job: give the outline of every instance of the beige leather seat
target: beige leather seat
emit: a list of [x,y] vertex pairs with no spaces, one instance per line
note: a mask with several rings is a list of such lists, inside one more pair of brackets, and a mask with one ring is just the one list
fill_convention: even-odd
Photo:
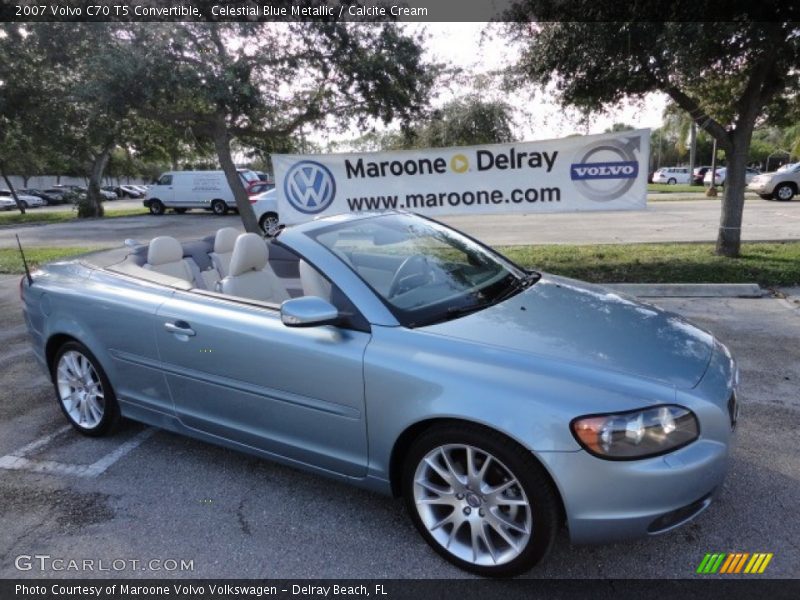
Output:
[[220,278],[226,277],[229,273],[229,269],[233,250],[236,240],[241,233],[238,229],[227,227],[217,231],[215,238],[213,251],[209,254],[212,260],[214,267],[218,273]]
[[301,259],[299,262],[299,273],[304,296],[314,296],[319,297],[329,302],[331,301],[331,283],[325,278],[315,269],[305,261]]
[[246,233],[241,235],[236,239],[230,263],[228,276],[220,281],[220,290],[224,294],[279,304],[290,297],[283,285],[268,264],[269,255],[266,242],[259,236],[253,233]]
[[155,271],[162,274],[181,279],[194,284],[194,271],[188,260],[183,258],[183,249],[179,241],[169,236],[160,236],[152,239],[148,247],[147,262],[143,265],[145,269]]

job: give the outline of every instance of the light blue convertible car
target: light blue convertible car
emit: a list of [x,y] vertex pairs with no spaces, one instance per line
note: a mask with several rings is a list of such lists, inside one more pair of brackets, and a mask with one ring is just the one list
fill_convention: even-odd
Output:
[[680,317],[590,284],[522,269],[472,238],[420,216],[393,212],[332,217],[289,228],[270,241],[229,228],[212,238],[184,243],[158,236],[147,245],[51,264],[21,283],[25,317],[39,361],[51,375],[61,409],[77,430],[88,435],[106,434],[122,416],[303,468],[387,494],[402,495],[417,529],[437,552],[463,569],[491,577],[518,574],[544,558],[563,524],[574,542],[598,542],[662,533],[686,522],[708,507],[723,482],[737,411],[738,370],[725,345]]

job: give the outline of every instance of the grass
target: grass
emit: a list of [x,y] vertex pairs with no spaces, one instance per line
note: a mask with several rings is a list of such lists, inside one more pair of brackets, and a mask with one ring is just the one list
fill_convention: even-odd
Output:
[[647,192],[683,193],[703,193],[705,190],[704,186],[694,186],[686,184],[678,184],[674,185],[666,184],[651,184],[653,183],[647,185]]
[[[85,247],[78,246],[74,247],[23,247],[29,267],[32,269],[40,264],[66,258],[93,251],[99,249],[96,247]],[[0,248],[0,273],[7,274],[18,274],[24,272],[23,264],[18,249],[15,247],[11,248]]]
[[800,242],[781,243],[744,243],[740,259],[731,259],[714,255],[714,244],[676,243],[662,244],[600,245],[582,246],[570,245],[524,246],[503,247],[498,249],[520,265],[592,282],[639,283],[744,283],[755,282],[765,287],[800,285]]
[[[38,224],[68,222],[78,219],[75,210],[54,212],[40,212],[36,209],[29,209],[24,215],[16,211],[9,211],[0,213],[0,225],[33,224]],[[136,216],[148,214],[147,208],[142,208],[116,209],[110,208],[105,210],[105,216],[108,218]]]

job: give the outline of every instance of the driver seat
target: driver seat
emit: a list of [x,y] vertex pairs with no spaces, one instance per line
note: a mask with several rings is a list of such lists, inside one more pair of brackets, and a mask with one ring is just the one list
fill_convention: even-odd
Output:
[[265,240],[256,234],[252,233],[244,233],[237,238],[234,246],[230,263],[228,276],[221,280],[219,284],[222,293],[229,295],[278,304],[290,298],[288,293],[269,265],[269,252]]

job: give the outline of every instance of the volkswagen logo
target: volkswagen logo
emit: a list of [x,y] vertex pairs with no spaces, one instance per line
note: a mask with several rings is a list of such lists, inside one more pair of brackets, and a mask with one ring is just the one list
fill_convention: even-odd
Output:
[[315,214],[320,213],[330,206],[334,199],[336,190],[335,181],[329,169],[318,162],[306,160],[297,163],[288,170],[284,182],[284,191],[286,199],[298,211],[307,214]]
[[633,136],[624,140],[616,139],[595,142],[585,147],[576,157],[570,168],[570,176],[578,190],[589,199],[602,202],[616,199],[625,194],[633,185],[639,173],[639,163],[635,152],[640,150],[641,136]]

